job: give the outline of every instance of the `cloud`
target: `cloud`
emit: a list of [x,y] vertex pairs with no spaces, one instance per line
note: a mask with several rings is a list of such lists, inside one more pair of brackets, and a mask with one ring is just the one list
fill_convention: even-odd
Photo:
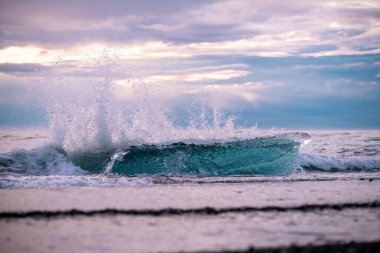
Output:
[[143,78],[144,81],[151,82],[179,81],[180,82],[203,82],[219,80],[227,80],[235,78],[244,77],[251,73],[245,69],[249,66],[241,64],[233,64],[231,65],[208,66],[199,68],[191,68],[183,70],[176,70],[175,72],[172,70],[166,73],[150,76]]
[[167,0],[158,2],[152,0],[134,1],[115,1],[111,3],[102,0],[90,1],[70,1],[66,2],[52,1],[7,1],[1,1],[0,16],[1,46],[5,48],[11,46],[22,46],[34,44],[42,48],[55,48],[66,49],[82,45],[99,44],[109,46],[116,44],[132,46],[143,44],[156,45],[156,49],[146,53],[149,57],[213,55],[218,54],[256,55],[267,56],[310,55],[314,56],[352,54],[370,54],[379,53],[378,41],[380,34],[377,20],[380,15],[380,5],[375,1],[366,1],[344,0],[338,2],[324,1],[285,1],[280,3],[276,1],[171,1]]
[[199,87],[194,87],[186,90],[184,93],[192,96],[197,95],[201,95],[210,107],[218,108],[223,109],[232,109],[243,108],[248,105],[249,106],[255,105],[259,102],[263,102],[269,98],[262,96],[261,91],[267,89],[273,88],[279,85],[274,83],[261,83],[245,82],[243,83],[234,83],[218,84],[206,85]]
[[337,46],[332,44],[323,44],[319,45],[315,45],[299,49],[298,52],[302,54],[303,53],[305,54],[310,53],[314,53],[328,51],[333,51],[337,49]]
[[182,1],[161,0],[159,5],[155,0],[143,0],[137,1],[131,0],[115,1],[111,2],[104,0],[83,0],[79,1],[73,0],[68,0],[64,2],[60,1],[56,1],[36,0],[32,2],[27,0],[11,1],[13,0],[3,0],[0,5],[1,9],[1,19],[2,23],[20,23],[34,21],[46,21],[46,19],[63,19],[68,20],[72,19],[76,20],[89,19],[99,19],[111,17],[127,16],[149,16],[164,15],[181,12],[190,8],[198,7],[215,1],[202,0]]
[[[186,107],[185,97],[204,96],[206,102],[215,107],[232,108],[244,107],[251,110],[270,105],[274,111],[288,110],[288,115],[306,112],[305,103],[313,100],[313,112],[326,109],[323,105],[326,98],[365,101],[368,106],[379,109],[379,65],[378,60],[380,53],[380,2],[375,0],[308,1],[294,0],[277,1],[273,0],[219,0],[173,1],[169,0],[113,1],[98,0],[90,1],[2,0],[0,4],[0,85],[26,86],[32,78],[37,76],[41,89],[53,79],[64,79],[57,87],[65,86],[80,90],[102,80],[113,81],[120,90],[120,99],[126,98],[138,100],[133,92],[131,84],[144,83],[158,89],[156,99],[174,100]],[[3,98],[12,93],[17,97],[17,93],[5,88]]]
[[42,65],[38,64],[15,64],[3,63],[5,64],[0,64],[0,71],[1,73],[18,74],[24,74],[40,72],[42,69],[46,69],[46,67]]

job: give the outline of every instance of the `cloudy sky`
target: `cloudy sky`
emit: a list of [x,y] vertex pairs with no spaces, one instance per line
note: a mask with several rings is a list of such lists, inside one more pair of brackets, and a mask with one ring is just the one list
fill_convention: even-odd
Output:
[[62,89],[75,86],[78,92],[85,92],[82,87],[96,79],[105,77],[116,86],[119,101],[133,101],[135,95],[131,91],[131,84],[142,82],[154,88],[170,110],[179,113],[185,110],[193,100],[200,100],[208,106],[238,115],[242,122],[249,124],[259,123],[261,127],[308,128],[380,128],[380,2],[376,0],[341,0],[337,1],[287,0],[278,1],[270,0],[185,0],[181,1],[163,0],[122,0],[118,1],[100,0],[77,1],[19,0],[1,0],[0,5],[0,126],[46,125],[46,108],[36,101],[50,83],[58,80]]

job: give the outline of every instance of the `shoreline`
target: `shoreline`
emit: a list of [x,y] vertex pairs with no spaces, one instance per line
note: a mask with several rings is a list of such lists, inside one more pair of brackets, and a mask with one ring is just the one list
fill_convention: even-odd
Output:
[[[260,248],[250,247],[245,250],[211,251],[201,251],[204,253],[338,253],[353,253],[360,252],[375,253],[380,251],[380,241],[374,241],[370,242],[351,242],[345,243],[339,242],[335,243],[331,243],[324,245],[307,245],[301,246],[293,245],[288,247],[272,248]],[[187,252],[190,253],[200,253],[198,252]]]
[[185,182],[180,177],[164,183],[141,186],[134,185],[121,187],[69,187],[47,188],[20,188],[0,189],[0,248],[5,252],[67,252],[71,251],[92,252],[215,252],[257,252],[261,253],[280,252],[378,252],[380,237],[380,181],[377,173],[368,176],[358,173],[345,178],[337,177],[330,177],[325,180],[294,181],[290,180],[255,181],[238,178],[236,183],[222,182],[218,179],[197,179],[193,183]]

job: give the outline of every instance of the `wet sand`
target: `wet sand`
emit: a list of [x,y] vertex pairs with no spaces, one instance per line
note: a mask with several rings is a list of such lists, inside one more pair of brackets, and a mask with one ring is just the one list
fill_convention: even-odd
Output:
[[171,183],[142,186],[116,187],[78,187],[15,189],[0,189],[0,252],[181,252],[249,252],[254,249],[260,252],[349,252],[378,252],[380,241],[380,173],[366,173],[364,177],[359,174],[323,180],[293,180],[281,179],[272,181],[235,179],[235,183],[228,183],[215,179],[203,179],[185,183],[183,179],[171,179]]

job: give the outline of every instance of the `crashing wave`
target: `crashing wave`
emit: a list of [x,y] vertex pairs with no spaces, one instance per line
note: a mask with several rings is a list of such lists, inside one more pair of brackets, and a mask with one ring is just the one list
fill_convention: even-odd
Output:
[[275,136],[261,137],[244,140],[197,143],[186,143],[182,142],[164,145],[149,145],[131,146],[122,149],[116,148],[107,150],[67,153],[62,149],[55,146],[46,146],[28,151],[16,151],[0,156],[0,170],[2,174],[9,173],[24,175],[73,175],[113,173],[124,175],[158,174],[169,175],[194,175],[207,176],[230,175],[285,175],[293,172],[293,165],[305,135],[299,134],[285,134]]
[[67,155],[63,149],[52,145],[47,145],[30,150],[21,150],[13,151],[9,153],[0,155],[0,174],[4,175],[5,174],[34,175],[82,175],[87,173],[79,167],[74,165],[68,158]]

